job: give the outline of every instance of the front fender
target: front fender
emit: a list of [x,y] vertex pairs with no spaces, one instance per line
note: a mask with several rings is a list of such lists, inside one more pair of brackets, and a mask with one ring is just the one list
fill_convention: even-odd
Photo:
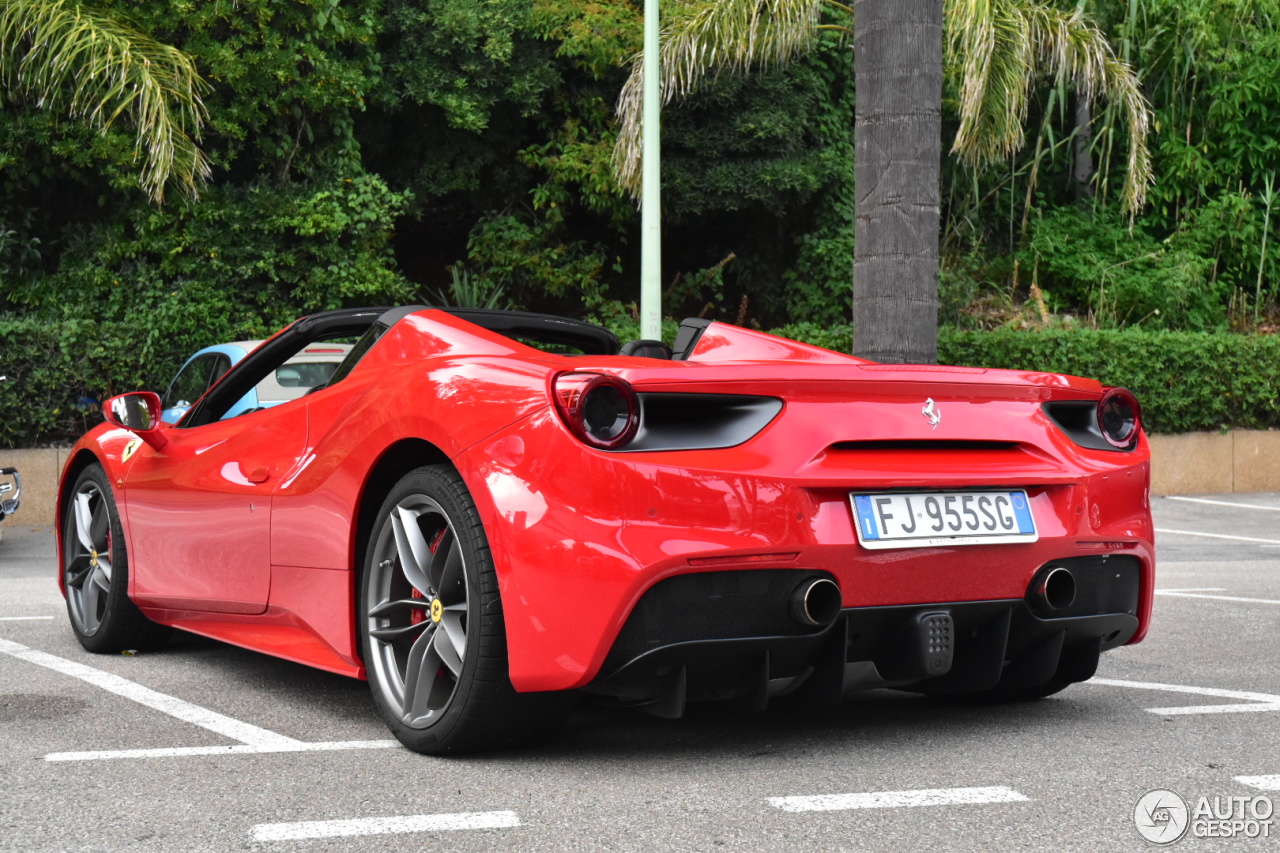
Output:
[[[56,538],[58,566],[64,566],[63,520],[75,479],[85,467],[96,462],[102,466],[112,489],[125,539],[126,549],[131,545],[131,530],[128,518],[126,494],[128,468],[135,451],[142,443],[142,439],[125,429],[102,423],[81,437],[68,453],[59,481],[54,522]],[[58,585],[65,598],[64,573],[58,568]]]

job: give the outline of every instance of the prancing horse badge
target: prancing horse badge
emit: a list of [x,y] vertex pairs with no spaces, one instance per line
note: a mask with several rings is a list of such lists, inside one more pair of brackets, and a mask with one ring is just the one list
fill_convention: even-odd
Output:
[[932,398],[927,398],[926,402],[921,411],[935,431],[941,420],[941,413],[935,402]]

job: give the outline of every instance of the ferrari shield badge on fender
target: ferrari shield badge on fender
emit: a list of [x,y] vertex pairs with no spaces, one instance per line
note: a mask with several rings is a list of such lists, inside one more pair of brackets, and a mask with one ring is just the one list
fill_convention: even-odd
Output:
[[123,450],[122,457],[122,463],[127,463],[142,444],[144,442],[139,438],[135,438],[130,440]]
[[921,411],[932,427],[935,431],[941,420],[941,413],[935,402],[932,398],[927,398],[924,406]]

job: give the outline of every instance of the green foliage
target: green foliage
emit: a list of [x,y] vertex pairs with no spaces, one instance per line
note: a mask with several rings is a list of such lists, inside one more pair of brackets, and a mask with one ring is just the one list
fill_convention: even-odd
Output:
[[572,58],[576,66],[584,70],[595,80],[603,79],[641,49],[643,40],[643,20],[641,4],[627,0],[597,0],[585,4],[575,0],[534,0],[532,15],[535,27],[544,37],[558,41],[557,55]]
[[1138,326],[1163,328],[1212,330],[1226,327],[1225,283],[1210,281],[1211,261],[1179,245],[1187,240],[1156,241],[1139,226],[1131,229],[1119,213],[1108,209],[1096,214],[1065,206],[1034,222],[1028,247],[1022,254],[1024,267],[1034,273],[1052,308],[1086,310],[1098,326],[1109,327]]
[[194,3],[177,0],[103,0],[95,4],[131,21],[145,31],[191,55],[212,89],[204,99],[209,112],[204,148],[223,173],[215,173],[215,180],[265,173],[281,179],[328,170],[340,158],[351,162],[359,153],[354,134],[354,116],[363,110],[365,100],[380,80],[381,70],[375,39],[381,27],[377,12],[381,0],[356,0],[340,3],[329,0],[297,0],[287,3],[264,0],[216,0]]
[[812,227],[800,231],[796,241],[797,255],[793,265],[782,274],[785,293],[785,311],[788,316],[827,323],[842,323],[851,316],[854,251],[854,228],[855,210],[853,142],[854,94],[851,53],[840,42],[824,40],[808,57],[807,63],[820,85],[808,122],[815,132],[827,178],[814,199]]
[[823,105],[829,82],[811,66],[790,70],[779,69],[748,78],[725,76],[665,118],[663,128],[663,203],[683,221],[715,211],[765,210],[784,215],[812,197],[831,177],[838,164],[829,157],[808,119]]
[[[604,326],[614,333],[621,343],[642,339],[638,305],[634,302],[624,303],[612,299],[599,303],[586,319]],[[679,323],[671,318],[663,318],[661,325],[661,338],[669,344],[673,343],[678,333]]]
[[[393,300],[413,293],[392,267],[387,247],[393,221],[406,203],[406,196],[389,190],[377,176],[361,175],[331,183],[274,187],[263,182],[212,192],[205,202],[178,212],[142,207],[127,219],[97,226],[83,234],[64,252],[57,272],[16,284],[7,299],[31,312],[49,317],[78,312],[117,314],[141,293],[192,288],[241,303],[247,310],[280,311],[318,310],[373,300]],[[77,291],[80,300],[68,303],[62,294]]]
[[529,304],[532,299],[570,296],[589,307],[601,298],[600,277],[607,262],[606,247],[584,241],[563,242],[560,238],[563,222],[556,208],[543,215],[492,214],[481,219],[470,236],[468,257],[477,267],[485,280],[509,289],[516,304]]
[[0,4],[0,80],[5,94],[15,101],[63,114],[103,131],[124,114],[136,129],[136,146],[147,151],[139,179],[144,190],[156,201],[162,201],[166,185],[172,181],[183,195],[194,196],[199,184],[209,178],[209,163],[197,145],[205,113],[201,98],[206,86],[197,73],[191,57],[132,28],[110,14],[66,0],[29,0]]
[[527,117],[537,114],[547,91],[561,80],[552,58],[554,49],[535,37],[532,27],[532,6],[523,0],[428,0],[388,0],[385,13],[387,24],[397,37],[387,61],[394,96],[419,104],[430,104],[442,109],[452,127],[477,132],[484,130],[498,105],[510,105]]
[[452,282],[448,290],[427,290],[425,302],[429,305],[492,309],[508,309],[512,306],[505,293],[505,287],[475,278],[460,265],[455,265],[451,270]]
[[849,354],[852,350],[852,326],[848,324],[822,324],[806,321],[793,323],[769,331],[770,333],[786,338],[800,341],[834,351]]

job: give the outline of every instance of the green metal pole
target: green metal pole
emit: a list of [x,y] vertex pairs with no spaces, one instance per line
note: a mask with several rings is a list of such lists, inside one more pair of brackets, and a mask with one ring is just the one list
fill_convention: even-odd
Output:
[[645,18],[643,73],[644,78],[642,116],[642,181],[641,288],[640,313],[642,338],[661,340],[661,284],[660,111],[661,104],[660,73],[659,0],[645,0],[644,12]]

